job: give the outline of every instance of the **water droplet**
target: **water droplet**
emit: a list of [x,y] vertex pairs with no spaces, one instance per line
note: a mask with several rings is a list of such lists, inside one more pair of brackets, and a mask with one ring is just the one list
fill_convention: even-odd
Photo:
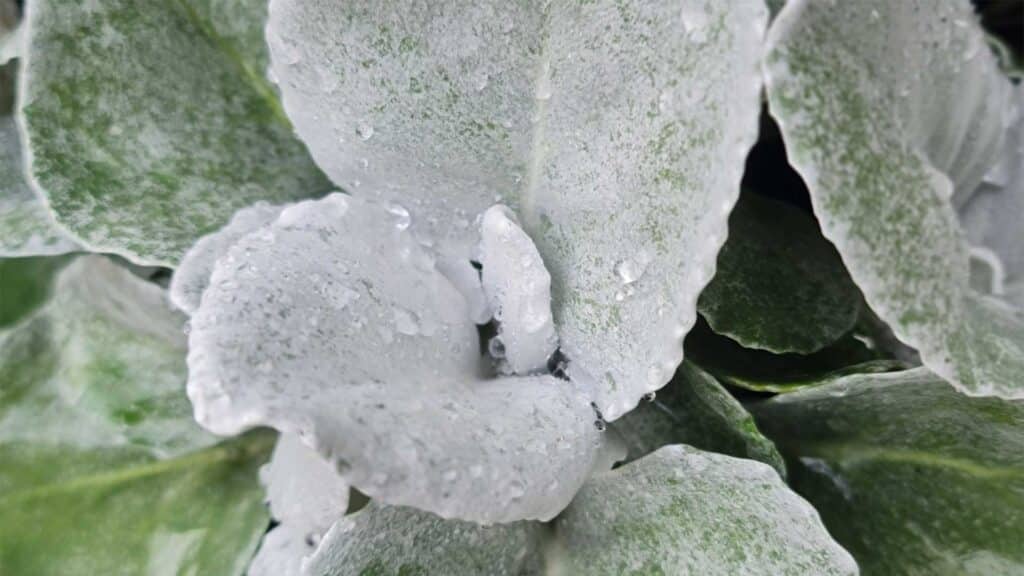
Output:
[[420,329],[419,317],[415,313],[400,307],[393,308],[393,314],[396,331],[401,334],[413,336],[419,333]]
[[411,225],[411,217],[408,211],[400,205],[396,204],[391,204],[387,209],[390,214],[395,217],[395,227],[399,230],[405,230]]
[[483,474],[483,466],[479,464],[475,464],[470,466],[469,470],[470,474],[473,478],[480,478]]
[[643,400],[649,403],[655,401],[656,397],[656,392],[650,392],[645,394],[644,393]]
[[444,472],[442,476],[443,480],[450,483],[455,481],[458,477],[458,471],[454,469],[451,469]]
[[871,9],[870,16],[873,20],[879,20],[881,19],[881,15],[877,9]]
[[475,88],[478,92],[484,90],[488,86],[490,78],[489,74],[485,73],[481,73],[476,79]]
[[669,90],[665,90],[659,95],[658,106],[660,112],[668,112],[672,110],[673,96],[672,92]]
[[681,16],[683,27],[689,39],[693,42],[702,43],[706,40],[708,19],[708,15],[703,7],[696,8],[688,7],[683,9]]
[[366,158],[361,158],[359,162],[360,166],[363,170],[367,170],[369,165],[369,160]]
[[646,270],[647,264],[646,259],[638,259],[628,258],[618,262],[615,266],[615,272],[623,284],[631,284],[639,280],[643,275]]
[[186,320],[183,325],[182,331],[187,337],[191,332],[191,320]]
[[500,336],[494,336],[488,343],[488,354],[494,359],[500,360],[505,358],[506,352],[505,345]]
[[356,133],[363,141],[367,141],[372,138],[374,134],[374,130],[373,126],[367,123],[361,123],[356,129]]
[[594,425],[596,429],[600,432],[604,432],[606,430],[607,426],[606,422],[602,419],[598,419],[594,421]]
[[523,484],[517,480],[512,480],[508,485],[508,492],[510,499],[515,500],[521,498],[525,493],[525,488]]

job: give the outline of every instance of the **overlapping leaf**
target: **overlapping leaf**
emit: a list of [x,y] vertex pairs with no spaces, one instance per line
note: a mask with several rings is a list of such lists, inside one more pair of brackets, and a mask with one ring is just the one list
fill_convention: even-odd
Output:
[[819,509],[829,529],[856,557],[866,575],[935,574],[1015,574],[1024,571],[1024,552],[1020,545],[1024,524],[1024,408],[1020,401],[964,397],[942,380],[921,368],[898,373],[852,375],[822,386],[777,397],[753,408],[761,427],[775,440],[787,458],[793,486]]
[[198,422],[219,434],[234,434],[258,424],[301,435],[363,492],[388,504],[413,506],[445,516],[493,523],[528,518],[549,519],[566,505],[596,462],[600,440],[589,398],[577,385],[548,376],[486,379],[476,331],[464,298],[434,265],[434,260],[408,228],[408,217],[364,200],[333,194],[322,200],[299,203],[284,209],[274,222],[243,237],[218,260],[192,320],[189,344],[189,392]]
[[234,212],[258,200],[283,201],[326,191],[326,183],[292,133],[274,91],[265,78],[266,48],[260,35],[267,10],[263,0],[171,0],[155,3],[139,0],[37,0],[27,4],[27,46],[22,103],[32,174],[59,222],[91,249],[121,254],[139,263],[174,265],[197,238],[223,225]]
[[41,310],[0,335],[0,527],[0,574],[134,574],[157,571],[241,574],[267,523],[255,470],[269,452],[269,435],[260,432],[221,445],[193,423],[184,390],[184,351],[180,316],[172,313],[161,290],[100,257],[82,257],[60,273],[52,300]]
[[871,307],[891,326],[899,339],[919,350],[924,364],[969,394],[1024,397],[1024,324],[1019,315],[972,293],[968,285],[968,248],[954,208],[972,193],[997,157],[1003,143],[1003,133],[1012,115],[1010,86],[987,47],[968,2],[904,1],[824,2],[789,1],[772,26],[766,64],[768,92],[772,112],[778,120],[793,164],[805,179],[824,234],[835,244]]
[[357,195],[403,204],[416,226],[450,255],[468,259],[477,242],[473,218],[498,201],[516,210],[552,275],[554,316],[571,378],[591,387],[603,416],[612,420],[634,407],[643,394],[665,385],[681,360],[680,341],[695,320],[694,300],[712,275],[715,257],[724,240],[727,216],[737,197],[744,156],[755,138],[761,77],[758,68],[767,11],[760,1],[726,1],[469,2],[421,3],[398,0],[350,2],[272,0],[268,34],[274,73],[280,79],[284,106],[317,162],[335,182]]

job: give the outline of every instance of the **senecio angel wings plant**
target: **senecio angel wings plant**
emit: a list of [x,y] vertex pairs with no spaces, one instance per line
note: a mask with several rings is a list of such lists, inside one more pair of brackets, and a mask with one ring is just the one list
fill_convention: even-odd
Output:
[[0,523],[0,574],[492,575],[619,574],[1024,574],[1024,100],[1013,48],[985,32],[967,0],[520,0],[31,0],[0,3],[0,110]]

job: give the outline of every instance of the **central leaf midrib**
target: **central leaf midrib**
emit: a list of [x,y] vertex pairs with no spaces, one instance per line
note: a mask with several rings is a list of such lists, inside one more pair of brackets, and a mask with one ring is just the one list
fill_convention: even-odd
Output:
[[530,155],[526,169],[525,185],[520,196],[520,215],[527,230],[536,232],[539,228],[539,215],[537,211],[537,190],[544,159],[544,140],[546,136],[546,128],[549,97],[541,100],[536,97],[542,82],[550,83],[551,57],[550,53],[551,23],[550,5],[545,5],[542,17],[540,53],[532,84],[534,109],[533,114],[534,120],[529,151]]
[[273,89],[265,78],[252,69],[235,47],[216,31],[214,26],[203,19],[187,0],[175,0],[173,4],[177,5],[187,20],[198,30],[218,49],[224,54],[228,61],[241,77],[243,83],[249,86],[269,108],[274,119],[288,129],[292,129],[291,123]]
[[831,460],[844,466],[857,466],[867,462],[880,462],[917,465],[933,468],[944,468],[954,470],[983,480],[1011,479],[1024,480],[1024,469],[1010,466],[998,466],[959,457],[947,456],[919,450],[889,447],[878,447],[864,444],[840,442],[824,442],[818,443],[800,444],[797,454],[801,456]]
[[198,467],[212,467],[217,464],[230,461],[242,461],[263,452],[268,452],[274,441],[274,435],[260,434],[247,440],[218,445],[171,459],[156,460],[110,472],[90,474],[25,490],[16,491],[0,497],[0,508],[6,506],[60,493],[114,486],[150,477],[173,473]]

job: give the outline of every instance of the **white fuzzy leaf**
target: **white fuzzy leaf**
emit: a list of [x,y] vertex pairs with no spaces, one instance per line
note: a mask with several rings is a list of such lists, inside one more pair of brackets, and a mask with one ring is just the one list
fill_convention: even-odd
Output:
[[600,443],[588,397],[570,383],[546,376],[484,380],[476,330],[462,297],[407,228],[405,219],[367,201],[335,194],[320,201],[299,203],[284,210],[275,222],[243,238],[218,261],[200,306],[191,319],[188,390],[199,422],[215,432],[230,435],[252,426],[267,425],[302,435],[356,487],[385,503],[418,507],[448,517],[487,522],[551,518],[567,504],[594,464]]
[[779,122],[791,162],[808,184],[814,209],[825,235],[835,244],[869,304],[903,342],[919,350],[924,364],[968,394],[1024,397],[1021,375],[1024,371],[1024,325],[1016,314],[995,312],[1001,306],[977,297],[969,288],[968,246],[953,205],[963,203],[998,157],[1012,113],[1012,89],[988,47],[968,1],[934,2],[930,0],[834,2],[789,1],[771,27],[766,67],[771,108]]
[[358,196],[377,197],[406,206],[416,225],[438,241],[443,252],[469,257],[477,239],[472,219],[497,201],[512,207],[535,242],[552,277],[554,315],[573,378],[591,388],[601,412],[611,420],[632,408],[645,393],[665,385],[682,359],[681,340],[695,320],[695,298],[712,275],[716,255],[725,238],[728,213],[737,198],[745,154],[756,137],[761,77],[758,66],[768,9],[757,0],[598,0],[591,2],[551,2],[364,0],[339,3],[325,0],[271,0],[268,30],[273,73],[279,80],[285,109],[316,161],[335,182]]
[[557,339],[551,311],[550,276],[530,237],[521,229],[511,211],[503,206],[495,206],[485,212],[481,221],[480,261],[483,267],[482,274],[483,289],[499,324],[498,337],[503,348],[504,358],[513,374],[539,373],[545,370],[549,358],[557,348]]

